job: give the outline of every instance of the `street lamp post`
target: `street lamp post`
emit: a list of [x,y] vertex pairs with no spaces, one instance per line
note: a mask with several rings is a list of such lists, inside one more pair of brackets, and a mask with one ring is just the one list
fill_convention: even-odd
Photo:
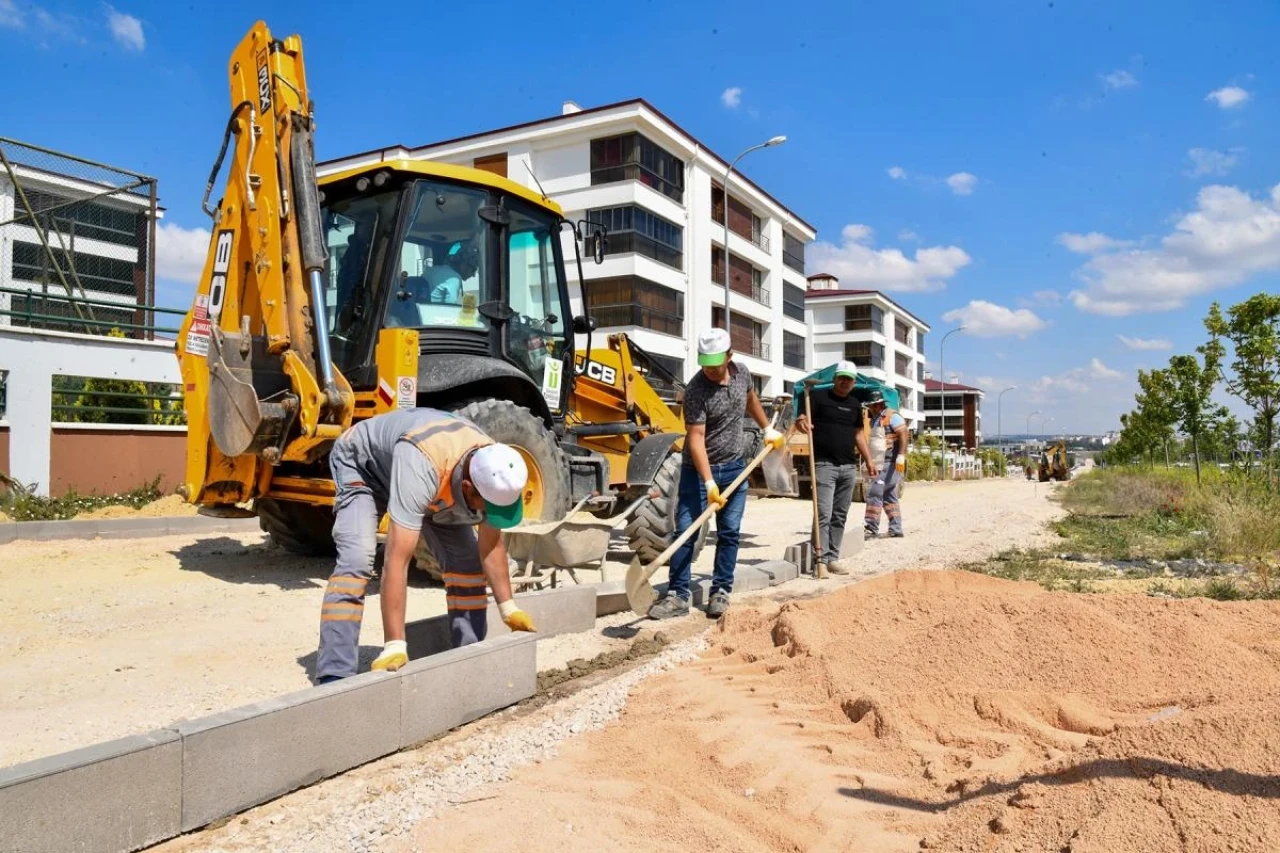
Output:
[[945,333],[940,342],[939,373],[941,377],[941,426],[944,446],[942,456],[942,479],[945,483],[947,478],[946,453],[946,401],[947,397],[946,390],[946,380],[944,356],[945,341],[949,336],[965,329],[963,325]]
[[723,189],[723,209],[724,243],[723,247],[724,281],[724,329],[732,336],[730,321],[730,292],[729,233],[729,182],[731,174],[738,161],[753,151],[782,144],[786,141],[786,136],[780,135],[773,137],[766,141],[748,148],[739,154],[730,164],[726,170]]
[[1008,386],[998,393],[998,450],[1002,465],[1005,458],[1003,451],[1002,436],[1002,412],[1001,407],[1003,394],[1011,390],[1015,390],[1017,386]]

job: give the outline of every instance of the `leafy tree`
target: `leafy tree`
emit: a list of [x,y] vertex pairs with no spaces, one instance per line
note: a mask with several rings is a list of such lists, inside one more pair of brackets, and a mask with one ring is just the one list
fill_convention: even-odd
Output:
[[1150,460],[1157,449],[1163,448],[1165,467],[1169,467],[1169,442],[1173,437],[1177,416],[1173,406],[1173,387],[1168,370],[1153,370],[1149,372],[1139,370],[1138,379],[1140,390],[1135,399],[1138,405],[1135,411],[1126,417],[1122,417],[1122,437],[1130,454],[1146,456]]
[[1220,375],[1221,348],[1213,341],[1199,348],[1204,360],[1203,365],[1194,355],[1175,355],[1170,360],[1167,375],[1172,393],[1170,397],[1171,407],[1180,429],[1191,441],[1198,486],[1201,482],[1201,440],[1209,428],[1225,415],[1225,408],[1211,404],[1211,395]]
[[1224,377],[1226,390],[1250,406],[1254,413],[1255,443],[1260,444],[1269,466],[1276,439],[1277,417],[1280,413],[1280,295],[1261,293],[1229,308],[1224,316],[1217,302],[1212,305],[1205,323],[1214,343],[1222,350],[1224,339],[1232,344],[1234,358],[1231,363],[1232,377]]

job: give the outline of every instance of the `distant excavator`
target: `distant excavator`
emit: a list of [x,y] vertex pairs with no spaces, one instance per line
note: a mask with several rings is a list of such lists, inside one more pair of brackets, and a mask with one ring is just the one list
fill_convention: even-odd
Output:
[[1070,480],[1071,472],[1071,466],[1066,449],[1065,442],[1058,442],[1044,449],[1041,458],[1039,468],[1039,482],[1045,482],[1050,480],[1065,481]]

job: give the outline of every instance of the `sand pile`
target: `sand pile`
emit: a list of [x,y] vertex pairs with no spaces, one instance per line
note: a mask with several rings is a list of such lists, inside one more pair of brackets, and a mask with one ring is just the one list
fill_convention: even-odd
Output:
[[126,506],[106,506],[77,516],[78,519],[98,519],[193,516],[197,514],[195,506],[190,504],[177,494],[165,496],[136,509]]
[[[722,623],[709,658],[643,686],[618,724],[576,740],[556,760],[523,771],[500,792],[503,832],[534,849],[676,850],[1057,851],[1280,850],[1280,602],[1227,603],[1043,592],[1039,587],[956,572],[905,572],[850,587],[822,598],[763,609],[736,607]],[[464,806],[422,826],[411,843],[492,843],[493,803]]]

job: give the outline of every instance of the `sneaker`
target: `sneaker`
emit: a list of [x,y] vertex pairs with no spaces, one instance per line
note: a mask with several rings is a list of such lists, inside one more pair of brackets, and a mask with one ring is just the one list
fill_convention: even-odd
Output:
[[905,534],[901,531],[890,531],[888,535],[893,538],[903,538]]
[[689,601],[676,595],[667,595],[651,606],[647,614],[650,619],[662,620],[680,617],[688,614],[690,610]]
[[830,573],[838,575],[847,575],[851,573],[854,567],[854,560],[851,558],[844,558],[835,560],[828,564],[827,568]]
[[707,614],[709,618],[718,618],[726,612],[730,604],[730,594],[722,590],[719,590],[711,594],[707,610]]

